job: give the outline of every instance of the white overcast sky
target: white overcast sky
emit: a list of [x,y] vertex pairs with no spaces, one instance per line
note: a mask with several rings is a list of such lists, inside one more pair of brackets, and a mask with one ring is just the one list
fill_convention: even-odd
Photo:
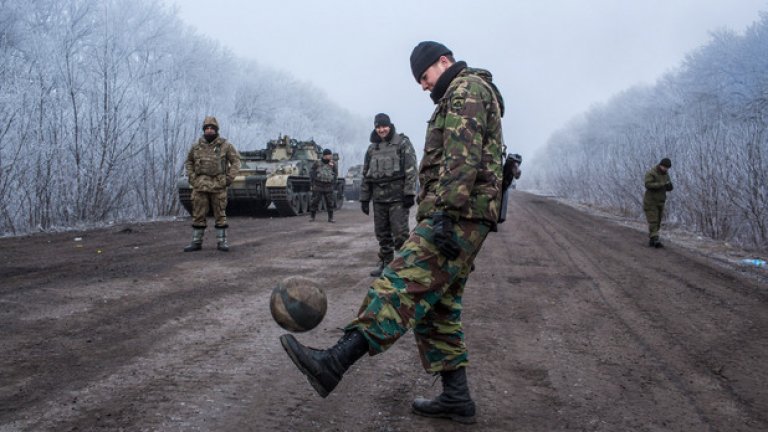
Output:
[[[372,122],[376,112],[387,112],[399,131],[410,136],[420,155],[423,145],[426,122],[434,107],[426,92],[421,91],[410,72],[409,57],[412,48],[421,40],[437,40],[452,49],[457,59],[467,61],[470,66],[490,69],[505,99],[507,110],[504,120],[505,139],[511,151],[530,156],[545,143],[551,133],[594,104],[608,100],[613,95],[636,84],[649,84],[680,65],[686,54],[707,43],[713,30],[729,29],[740,33],[759,18],[760,11],[768,11],[768,0],[482,0],[466,1],[444,0],[324,0],[320,1],[278,0],[162,0],[178,9],[180,17],[201,34],[216,40],[237,55],[286,72],[323,90],[336,103]],[[368,135],[360,136],[361,146],[367,146]]]

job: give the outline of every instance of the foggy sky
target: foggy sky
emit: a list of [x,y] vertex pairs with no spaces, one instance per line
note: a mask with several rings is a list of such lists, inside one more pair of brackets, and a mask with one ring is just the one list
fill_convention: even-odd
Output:
[[[434,107],[426,92],[422,92],[411,74],[408,56],[419,40],[437,40],[452,49],[457,59],[490,70],[507,103],[503,132],[509,149],[530,158],[554,131],[590,107],[635,84],[649,84],[680,65],[687,53],[708,42],[711,31],[726,29],[740,32],[757,19],[760,11],[768,11],[768,0],[654,0],[632,1],[610,0],[504,0],[457,1],[453,0],[325,1],[163,0],[177,7],[180,17],[201,34],[216,40],[240,57],[253,59],[262,65],[284,71],[323,90],[335,102],[372,124],[376,112],[388,112],[398,130],[410,136],[420,156],[427,121]],[[367,147],[368,135],[362,135],[359,144]]]

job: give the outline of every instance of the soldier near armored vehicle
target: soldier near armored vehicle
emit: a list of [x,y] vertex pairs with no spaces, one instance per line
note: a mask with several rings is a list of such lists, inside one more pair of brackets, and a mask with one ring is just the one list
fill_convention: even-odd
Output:
[[360,193],[361,210],[367,215],[370,211],[370,202],[373,201],[375,235],[379,243],[378,265],[369,275],[376,277],[380,276],[383,269],[393,259],[394,251],[400,248],[409,236],[409,209],[413,206],[416,192],[417,172],[415,151],[408,137],[402,133],[398,133],[388,114],[380,113],[374,117],[374,128],[370,136],[370,144],[365,155],[363,167],[363,180]]
[[440,43],[428,41],[417,44],[411,55],[411,69],[416,80],[429,94],[437,106],[428,124],[424,153],[419,170],[420,186],[417,225],[393,260],[372,284],[356,318],[346,326],[344,335],[331,349],[319,350],[303,346],[290,333],[280,337],[281,343],[291,359],[323,398],[334,389],[350,366],[366,353],[374,355],[385,351],[412,328],[423,366],[428,373],[441,374],[443,392],[434,399],[417,398],[412,404],[413,413],[433,417],[445,417],[464,423],[475,423],[475,404],[470,395],[465,371],[469,361],[461,319],[463,291],[474,261],[488,233],[496,228],[502,196],[502,138],[501,119],[504,109],[502,98],[486,70],[469,68],[465,62],[456,62],[450,50]]
[[206,116],[203,122],[203,134],[191,148],[186,159],[185,166],[191,188],[193,237],[191,242],[183,251],[188,252],[201,250],[205,230],[207,226],[206,217],[210,209],[213,213],[217,235],[217,249],[221,251],[229,251],[226,234],[228,224],[226,216],[227,198],[227,188],[238,174],[240,167],[240,157],[236,148],[227,140],[219,135],[219,124],[214,116]]
[[312,196],[310,206],[310,221],[315,221],[316,217],[316,213],[322,200],[328,213],[328,223],[334,223],[335,221],[333,217],[335,205],[334,186],[338,177],[338,168],[333,158],[331,150],[325,149],[322,153],[322,158],[314,163],[310,170],[310,177]]
[[649,246],[662,249],[663,245],[659,239],[662,218],[666,201],[666,194],[674,189],[668,172],[671,167],[671,160],[668,158],[663,158],[658,164],[645,173],[644,180],[645,190],[643,202],[643,209],[648,223],[649,231]]

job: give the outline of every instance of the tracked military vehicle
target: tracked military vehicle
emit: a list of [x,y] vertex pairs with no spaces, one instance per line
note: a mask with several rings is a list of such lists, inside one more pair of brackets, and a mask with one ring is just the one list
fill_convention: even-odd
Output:
[[345,179],[345,186],[344,195],[347,200],[359,200],[362,182],[363,180],[363,172],[362,174],[363,165],[354,165],[348,169]]
[[[240,152],[241,162],[240,172],[228,189],[227,215],[251,216],[267,214],[269,207],[272,203],[281,216],[295,216],[308,213],[311,195],[309,173],[312,166],[320,157],[323,149],[313,141],[300,141],[285,136],[269,141],[266,149]],[[178,182],[179,197],[182,204],[188,212],[192,212],[191,189],[184,175]],[[341,208],[343,204],[345,180],[339,177],[334,189],[336,208]],[[324,204],[321,200],[321,211],[325,211]],[[338,155],[334,153],[334,159],[338,161]]]

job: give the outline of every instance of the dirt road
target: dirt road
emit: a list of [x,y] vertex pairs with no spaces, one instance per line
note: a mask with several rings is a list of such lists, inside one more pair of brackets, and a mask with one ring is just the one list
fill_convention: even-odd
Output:
[[201,252],[181,253],[191,234],[188,221],[124,225],[92,231],[0,239],[0,431],[665,431],[766,431],[768,422],[768,287],[753,276],[713,264],[701,255],[672,244],[661,250],[647,248],[643,233],[579,211],[552,200],[515,191],[507,222],[486,241],[466,290],[464,316],[471,363],[468,375],[479,410],[478,425],[468,426],[410,415],[409,403],[416,396],[434,396],[441,386],[420,368],[413,339],[406,336],[387,353],[358,361],[330,397],[320,399],[284,354],[277,337],[284,332],[270,319],[268,299],[277,281],[296,274],[318,279],[329,296],[329,314],[316,330],[297,336],[306,343],[325,347],[341,336],[338,328],[351,319],[370,282],[368,274],[376,260],[372,221],[350,202],[337,215],[337,224],[311,223],[305,218],[240,218],[231,220],[231,253],[216,252],[210,230]]

